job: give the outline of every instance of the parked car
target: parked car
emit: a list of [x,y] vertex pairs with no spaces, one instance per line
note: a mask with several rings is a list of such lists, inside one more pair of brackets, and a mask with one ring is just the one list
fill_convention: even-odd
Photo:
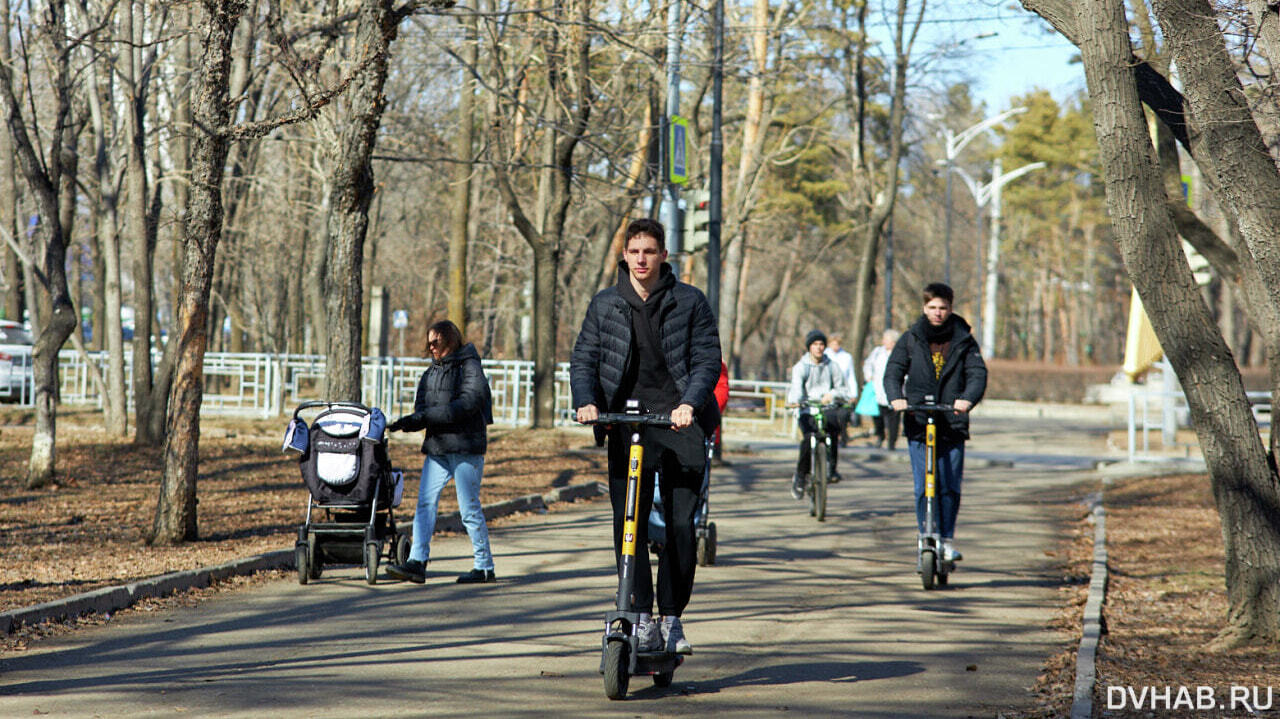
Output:
[[34,339],[29,330],[25,329],[21,323],[10,320],[0,320],[0,399],[27,402],[32,401],[34,390],[32,362]]

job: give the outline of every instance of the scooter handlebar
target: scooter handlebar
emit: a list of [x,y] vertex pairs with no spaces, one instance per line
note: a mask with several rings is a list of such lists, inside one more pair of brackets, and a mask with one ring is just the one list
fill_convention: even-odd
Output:
[[948,404],[911,404],[903,411],[912,412],[918,412],[922,413],[956,411],[954,405]]
[[618,424],[633,425],[646,425],[666,427],[671,427],[673,424],[669,414],[663,413],[643,413],[639,414],[619,413],[602,413],[596,419],[584,423],[587,424],[612,425]]

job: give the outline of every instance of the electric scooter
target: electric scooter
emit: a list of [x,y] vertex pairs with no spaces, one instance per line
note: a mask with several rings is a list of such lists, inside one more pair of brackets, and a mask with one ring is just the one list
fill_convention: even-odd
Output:
[[640,614],[634,605],[634,592],[639,522],[648,520],[639,516],[641,492],[652,492],[654,488],[644,486],[642,472],[644,448],[641,440],[644,425],[669,428],[673,425],[668,414],[640,413],[638,400],[628,400],[626,413],[603,413],[590,424],[624,425],[630,433],[630,442],[624,511],[623,537],[616,609],[606,613],[600,670],[604,677],[605,695],[614,700],[626,697],[631,675],[650,675],[658,688],[671,685],[675,669],[682,664],[684,657],[670,651],[640,652],[639,640]]
[[954,411],[954,406],[935,403],[933,395],[927,395],[923,404],[907,406],[906,411],[919,413],[925,417],[926,426],[925,505],[925,532],[918,535],[917,548],[918,558],[917,569],[921,576],[923,589],[928,590],[947,585],[949,574],[956,570],[955,562],[944,559],[942,548],[942,538],[939,525],[937,494],[937,418],[950,411]]

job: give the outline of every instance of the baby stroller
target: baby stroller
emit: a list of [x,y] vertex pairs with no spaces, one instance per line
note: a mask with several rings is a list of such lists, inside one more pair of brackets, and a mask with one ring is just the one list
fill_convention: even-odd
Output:
[[[696,557],[698,566],[715,565],[717,546],[716,522],[709,520],[709,502],[710,472],[714,447],[713,437],[709,435],[704,439],[704,448],[706,459],[694,524],[696,540]],[[653,503],[648,523],[649,550],[659,556],[665,547],[666,539],[666,526],[663,514],[663,504],[660,491],[660,478],[655,478]]]
[[[298,452],[301,473],[310,493],[304,523],[299,527],[294,556],[300,584],[319,577],[325,564],[363,564],[367,584],[375,584],[380,558],[384,555],[402,565],[409,557],[410,537],[397,531],[392,509],[400,505],[403,488],[403,473],[390,467],[384,430],[386,423],[382,411],[351,402],[308,401],[297,406],[285,438],[284,450]],[[314,408],[323,408],[309,428],[299,413]]]

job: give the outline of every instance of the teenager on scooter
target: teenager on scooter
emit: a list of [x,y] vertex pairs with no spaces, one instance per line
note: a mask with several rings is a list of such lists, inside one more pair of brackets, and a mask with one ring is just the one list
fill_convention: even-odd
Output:
[[[937,473],[939,508],[939,530],[943,539],[942,558],[949,562],[962,559],[953,542],[957,516],[960,504],[965,443],[969,436],[969,411],[984,397],[987,369],[968,323],[953,311],[954,291],[944,283],[932,283],[924,288],[922,315],[897,342],[887,361],[884,376],[884,390],[891,407],[898,412],[923,403],[928,395],[938,404],[953,404],[954,410],[938,428],[937,455]],[[902,416],[913,470],[918,527],[921,534],[925,534],[925,478],[927,459],[925,441],[926,424],[912,412]]]
[[[644,412],[669,413],[674,429],[645,428],[644,472],[661,467],[660,487],[667,530],[667,543],[658,560],[657,602],[662,621],[652,619],[654,591],[648,551],[636,555],[635,604],[642,616],[638,633],[642,651],[692,652],[680,619],[691,595],[696,565],[696,535],[694,527],[705,461],[704,438],[719,420],[713,392],[722,366],[717,324],[703,292],[678,280],[667,260],[664,226],[654,220],[641,219],[630,222],[615,285],[596,294],[589,306],[571,356],[570,379],[577,422],[594,422],[602,412],[621,412],[628,399],[639,399]],[[629,437],[621,427],[608,432],[609,487],[613,510],[615,553],[620,569]],[[640,493],[639,517],[648,517],[653,499],[652,491]],[[647,522],[639,522],[637,546],[647,547]]]

